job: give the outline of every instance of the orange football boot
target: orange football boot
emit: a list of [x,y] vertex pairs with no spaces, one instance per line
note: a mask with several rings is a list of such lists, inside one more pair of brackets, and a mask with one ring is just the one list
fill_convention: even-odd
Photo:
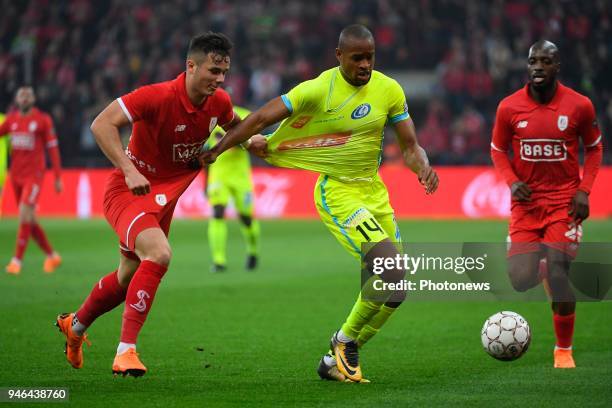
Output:
[[144,375],[147,371],[147,369],[142,363],[139,359],[138,354],[134,348],[130,348],[122,354],[117,354],[115,357],[112,368],[113,374],[121,374],[125,377],[126,375],[130,375],[134,377],[139,377]]
[[554,368],[576,368],[575,362],[573,358],[572,351],[571,349],[558,349],[558,348],[554,350]]
[[55,324],[66,337],[65,352],[68,362],[76,369],[82,368],[83,364],[83,350],[82,345],[84,341],[90,346],[91,344],[87,338],[86,334],[79,336],[72,331],[72,322],[74,317],[74,313],[64,313],[58,316]]
[[43,269],[45,273],[52,273],[54,272],[56,268],[60,266],[62,262],[62,259],[58,253],[54,252],[52,255],[46,257],[46,258],[43,265]]
[[360,382],[362,379],[362,374],[359,362],[358,345],[354,340],[346,343],[342,342],[337,338],[338,332],[337,332],[332,336],[331,343],[331,348],[334,352],[334,355],[336,359],[338,371],[342,374],[349,380],[355,382]]
[[6,272],[9,274],[16,275],[20,274],[21,270],[21,263],[17,261],[13,258],[5,268]]

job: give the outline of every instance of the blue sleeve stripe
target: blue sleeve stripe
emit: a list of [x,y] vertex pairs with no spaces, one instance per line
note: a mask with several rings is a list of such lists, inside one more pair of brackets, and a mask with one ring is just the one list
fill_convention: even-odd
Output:
[[289,111],[291,113],[293,113],[293,108],[291,102],[287,96],[288,95],[284,94],[280,96],[282,100]]
[[391,118],[390,119],[390,123],[393,124],[397,123],[404,120],[408,119],[411,116],[406,112],[399,114]]

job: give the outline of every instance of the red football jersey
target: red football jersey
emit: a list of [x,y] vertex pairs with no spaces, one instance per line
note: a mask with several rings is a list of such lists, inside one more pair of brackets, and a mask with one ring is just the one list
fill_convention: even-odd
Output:
[[233,119],[233,107],[229,96],[223,89],[217,89],[213,95],[206,98],[205,102],[199,107],[193,105],[187,96],[185,82],[186,74],[182,73],[175,80],[144,86],[117,99],[126,116],[133,124],[132,132],[126,152],[136,167],[145,177],[170,178],[198,171],[190,168],[189,163],[197,157],[213,129],[218,125],[223,126]]
[[512,168],[519,181],[527,183],[532,190],[532,199],[542,202],[553,203],[564,203],[573,197],[580,183],[578,152],[579,152],[579,136],[586,147],[592,147],[601,143],[602,138],[596,119],[594,107],[589,98],[578,93],[570,88],[558,83],[556,92],[552,100],[546,104],[539,104],[529,96],[528,85],[502,100],[498,106],[493,133],[491,148],[501,152],[507,152],[511,143],[513,153]]
[[11,148],[11,161],[10,172],[12,180],[20,182],[26,180],[39,178],[43,177],[46,168],[45,155],[45,147],[50,148],[57,147],[58,143],[55,133],[51,117],[45,113],[36,108],[32,108],[28,114],[22,115],[20,111],[14,111],[8,114],[5,120],[0,127],[0,136],[7,134],[10,136]]

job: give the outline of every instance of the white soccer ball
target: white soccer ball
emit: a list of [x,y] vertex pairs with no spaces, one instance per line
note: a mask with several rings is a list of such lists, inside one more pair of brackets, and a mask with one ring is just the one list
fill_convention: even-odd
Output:
[[481,339],[483,347],[488,354],[497,359],[505,361],[509,361],[517,359],[523,355],[527,350],[530,344],[531,338],[531,330],[526,320],[520,315],[514,312],[508,311],[502,311],[493,315],[486,320],[481,331]]

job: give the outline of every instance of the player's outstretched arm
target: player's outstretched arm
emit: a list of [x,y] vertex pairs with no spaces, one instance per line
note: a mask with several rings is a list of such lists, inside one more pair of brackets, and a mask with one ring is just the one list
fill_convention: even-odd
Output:
[[219,154],[232,147],[244,142],[252,136],[259,133],[265,128],[286,118],[291,114],[280,97],[276,97],[261,108],[250,115],[236,126],[230,129],[217,145],[200,156],[200,163],[205,164],[214,162]]
[[119,103],[115,100],[106,107],[94,120],[91,126],[91,129],[97,143],[103,152],[114,165],[123,172],[128,188],[136,195],[144,195],[150,192],[150,183],[136,168],[132,162],[125,153],[120,138],[119,129],[129,124],[129,120],[119,105]]
[[418,144],[415,127],[411,118],[395,123],[395,130],[405,163],[418,177],[421,184],[424,185],[427,195],[436,192],[439,182],[437,174],[430,165],[425,150]]

